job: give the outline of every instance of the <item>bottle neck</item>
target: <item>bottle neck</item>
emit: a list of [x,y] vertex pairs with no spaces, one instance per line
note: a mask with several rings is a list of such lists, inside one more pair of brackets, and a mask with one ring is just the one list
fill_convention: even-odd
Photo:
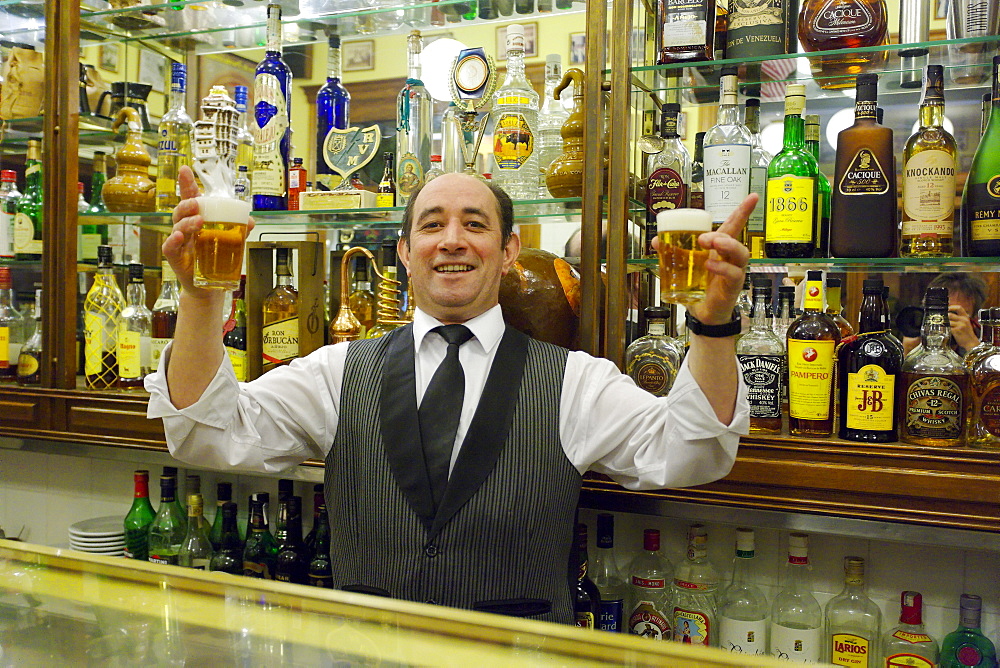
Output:
[[718,114],[717,125],[736,125],[740,123],[740,108],[737,102],[737,94],[736,90],[737,82],[737,77],[730,75],[726,75],[721,78],[720,83],[720,108]]
[[885,314],[883,309],[884,303],[880,294],[871,294],[865,293],[863,299],[860,312],[859,325],[859,329],[860,333],[876,332],[885,330]]
[[804,140],[804,122],[801,116],[796,114],[785,115],[784,124],[784,148],[802,148]]
[[127,287],[127,293],[126,295],[128,306],[139,306],[145,304],[145,288],[143,283],[132,283],[130,282]]
[[750,580],[750,572],[753,566],[755,555],[754,551],[745,552],[737,550],[736,557],[733,563],[732,584],[745,583]]
[[410,37],[408,44],[407,61],[408,81],[421,82],[420,52],[419,38]]
[[339,47],[330,47],[328,51],[328,60],[327,65],[328,69],[328,73],[327,77],[329,81],[334,82],[340,81],[342,74],[342,64],[341,51]]
[[661,318],[651,318],[648,323],[647,331],[647,335],[652,336],[665,336],[666,332],[666,321]]
[[822,312],[824,309],[824,293],[822,280],[807,280],[803,309],[809,312]]
[[841,288],[837,287],[827,286],[826,290],[827,306],[827,312],[837,316],[841,315],[842,310],[841,299]]
[[935,99],[921,105],[919,111],[920,128],[935,127],[941,127],[943,123],[944,113],[944,103],[943,99]]
[[874,99],[866,99],[860,98],[856,101],[855,116],[855,121],[865,121],[873,123],[877,121],[877,101]]
[[267,17],[267,42],[266,49],[268,54],[276,54],[280,56],[282,52],[282,36],[280,14],[280,8],[274,5],[269,5]]
[[756,137],[760,131],[759,119],[760,117],[760,111],[759,107],[753,106],[747,106],[745,109],[744,125],[748,128],[752,136]]
[[135,480],[134,493],[134,498],[148,498],[149,494],[148,489],[148,479],[144,478],[138,478]]
[[171,87],[169,98],[169,110],[179,110],[183,111],[185,108],[185,85],[183,81],[181,82],[174,82]]
[[525,82],[525,73],[523,55],[523,50],[519,49],[511,49],[507,51],[507,71],[504,86],[505,88],[512,84],[520,84]]
[[925,348],[929,350],[942,350],[950,339],[950,325],[946,309],[934,309],[928,309],[923,320],[921,332],[922,343]]
[[753,305],[753,314],[751,326],[753,330],[760,330],[765,331],[771,329],[766,312],[766,292],[762,291],[754,294]]

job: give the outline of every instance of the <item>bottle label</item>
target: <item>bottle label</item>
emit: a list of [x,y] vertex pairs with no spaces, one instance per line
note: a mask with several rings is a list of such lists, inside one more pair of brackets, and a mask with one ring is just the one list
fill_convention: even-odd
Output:
[[834,633],[831,637],[831,664],[861,668],[869,668],[869,640],[856,634],[844,633]]
[[596,628],[594,613],[587,611],[588,612],[578,611],[575,614],[575,626],[581,628],[587,628],[592,629]]
[[[399,158],[396,178],[399,191],[405,198],[409,198],[412,193],[420,186],[424,179],[424,171],[422,166],[416,156],[411,153],[406,153]],[[384,204],[378,203],[378,206],[395,206],[394,198],[389,193],[391,204]],[[383,201],[381,198],[388,193],[380,193],[377,198],[379,202]]]
[[[752,234],[757,235],[763,234],[765,230],[765,220],[767,177],[767,167],[751,166],[751,192],[758,194],[758,202],[749,217],[747,224],[747,231]],[[756,255],[752,257],[760,257]]]
[[849,196],[858,195],[874,195],[888,193],[890,184],[885,171],[872,150],[868,148],[861,148],[851,160],[838,185],[840,194]]
[[705,209],[704,196],[704,191],[692,191],[690,195],[690,207],[697,209]]
[[[893,633],[891,637],[907,642],[915,644],[932,642],[932,640],[928,634],[907,632],[902,630],[898,630]],[[904,665],[913,665],[911,664],[901,664]]]
[[731,5],[727,21],[727,35],[726,54],[727,58],[784,54],[784,24],[781,5],[770,0],[745,0]]
[[968,194],[966,208],[971,230],[972,241],[989,241],[1000,240],[1000,174],[996,174],[983,183],[969,183],[968,188]]
[[272,579],[267,563],[247,561],[243,561],[243,575],[249,577],[261,579]]
[[2,326],[0,329],[0,369],[8,369],[11,367],[10,360],[10,328],[6,326]]
[[289,189],[298,189],[304,187],[304,183],[300,185],[300,179],[299,177],[302,170],[294,168],[289,170],[288,179],[288,185]]
[[395,207],[395,195],[392,193],[378,193],[376,199],[376,207]]
[[918,655],[905,653],[891,654],[885,658],[885,668],[934,668],[937,664],[924,657]]
[[663,589],[666,583],[664,579],[647,579],[636,576],[632,576],[632,586],[648,589]]
[[262,343],[264,364],[278,364],[292,360],[298,356],[299,348],[299,326],[298,315],[294,317],[274,322],[263,327],[263,338]]
[[192,558],[191,562],[189,567],[196,570],[201,570],[205,571],[209,570],[210,560],[205,558]]
[[129,331],[123,327],[119,329],[117,345],[117,354],[120,377],[130,379],[137,378],[142,375],[140,350],[141,340],[141,333]]
[[821,628],[791,628],[780,624],[772,623],[770,629],[770,648],[771,654],[778,658],[803,663],[819,663],[821,655],[821,643],[822,633]]
[[750,182],[750,168],[751,148],[747,143],[704,146],[704,196],[705,208],[712,217],[713,225],[721,224],[744,198],[749,194]]
[[289,127],[286,100],[279,79],[273,74],[263,73],[257,75],[254,80],[255,117],[258,123],[263,116],[267,117],[262,127],[252,122],[254,141],[254,167],[252,177],[253,194],[258,195],[284,197],[286,193],[286,168],[281,152],[281,142],[285,137]]
[[686,205],[686,187],[680,174],[672,168],[658,168],[650,176],[647,183],[647,208],[650,214],[654,216],[661,211],[682,208]]
[[783,363],[784,356],[780,355],[770,355],[743,354],[737,356],[742,369],[743,378],[747,387],[751,418],[781,418],[781,394]]
[[[856,373],[847,373],[847,406],[842,408],[846,413],[846,425],[848,429],[879,431],[888,431],[893,429],[895,376],[876,364],[869,364],[861,367]],[[877,356],[886,352],[885,346],[879,341],[873,341],[863,343],[862,350],[866,355]],[[865,346],[872,347],[871,352]]]
[[103,370],[102,352],[105,346],[105,335],[103,319],[99,314],[91,312],[85,312],[84,316],[85,334],[85,373],[89,376],[100,375]]
[[654,604],[649,601],[640,601],[629,618],[629,632],[635,635],[661,640],[669,639],[671,635],[670,625],[665,615],[655,608]]
[[876,17],[873,12],[863,0],[828,0],[816,14],[811,27],[814,32],[824,36],[855,36],[871,30],[875,27]]
[[671,48],[692,46],[699,47],[705,47],[707,31],[706,4],[704,0],[663,0],[662,4],[663,10],[663,27],[661,41],[661,48]]
[[248,380],[247,376],[246,351],[227,346],[226,350],[234,370],[237,381],[244,382]]
[[667,370],[661,362],[646,362],[633,371],[631,375],[639,387],[655,395],[660,396],[665,389],[672,378],[672,374],[668,373]]
[[173,339],[170,338],[152,337],[150,340],[151,364],[151,368],[156,371],[159,367],[159,364],[163,351],[168,343]]
[[43,249],[42,240],[35,238],[35,227],[33,219],[27,214],[19,211],[14,217],[14,223],[13,242],[14,252],[20,254],[41,254]]
[[816,183],[814,178],[787,174],[780,177],[767,179],[766,200],[765,238],[767,243],[784,242],[813,243]]
[[766,641],[767,623],[766,619],[755,621],[746,621],[733,619],[725,616],[719,616],[719,647],[724,650],[732,652],[756,655],[766,655]]
[[991,388],[983,395],[980,405],[980,423],[988,432],[994,436],[1000,437],[1000,383]]
[[961,386],[950,378],[943,376],[925,376],[912,381],[906,389],[904,415],[906,433],[914,437],[929,438],[955,439],[961,437],[964,418],[963,391]]
[[823,288],[822,281],[807,281],[806,289],[804,294],[803,309],[821,311],[825,309],[825,305],[823,299]]
[[795,419],[818,420],[830,419],[830,411],[835,342],[831,340],[806,340],[788,339],[789,398],[789,415]]
[[679,607],[674,607],[674,640],[686,644],[699,644],[708,646],[710,642],[710,622],[706,614],[700,611],[687,610]]
[[154,563],[172,565],[178,565],[178,556],[174,554],[165,555],[161,554],[150,554],[147,561]]
[[621,628],[623,615],[623,601],[620,599],[610,600],[606,600],[602,597],[600,605],[600,618],[598,622],[598,626],[601,630],[611,632],[621,632]]
[[[951,235],[954,215],[955,185],[955,158],[950,153],[940,150],[926,150],[915,154],[905,163],[902,182],[904,219],[903,224],[903,234],[944,234]],[[916,228],[908,232],[907,227]]]
[[[515,112],[502,112],[497,120],[494,131],[494,156],[497,168],[501,170],[519,170],[532,155],[534,148],[534,133],[527,120],[522,114]],[[510,98],[497,98],[497,104],[506,104]]]
[[332,589],[332,575],[321,575],[309,574],[308,579],[310,586]]

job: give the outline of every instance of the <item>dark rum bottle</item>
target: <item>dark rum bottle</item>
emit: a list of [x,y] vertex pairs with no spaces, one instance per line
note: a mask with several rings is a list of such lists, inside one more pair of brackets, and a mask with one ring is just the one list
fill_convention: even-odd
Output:
[[678,62],[712,60],[715,56],[715,42],[717,15],[716,0],[686,0],[682,2],[675,0],[658,0],[656,21],[658,40],[658,64]]
[[307,584],[307,578],[309,562],[308,551],[302,538],[301,497],[292,495],[279,501],[279,506],[275,537],[278,544],[274,575],[275,580],[300,584]]
[[835,349],[840,340],[840,329],[825,309],[822,271],[810,270],[807,274],[803,313],[791,323],[787,332],[786,347],[788,358],[789,386],[789,430],[791,434],[829,436],[833,430],[833,377],[835,361]]
[[798,36],[805,52],[838,51],[834,53],[810,58],[812,72],[817,82],[824,88],[831,89],[850,88],[855,84],[855,75],[873,69],[880,69],[886,60],[885,51],[851,52],[846,49],[888,44],[887,9],[885,0],[806,0],[802,5],[798,23]]

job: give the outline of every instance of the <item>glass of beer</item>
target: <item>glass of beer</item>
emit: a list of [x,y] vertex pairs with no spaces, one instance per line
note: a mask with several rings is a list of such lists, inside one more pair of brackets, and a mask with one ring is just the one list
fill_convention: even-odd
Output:
[[704,300],[708,276],[705,265],[710,253],[698,244],[698,238],[701,234],[712,230],[712,218],[705,210],[682,208],[662,211],[657,214],[658,250],[661,300],[668,303],[691,304]]
[[235,290],[239,287],[243,264],[244,244],[248,231],[248,224],[251,207],[250,203],[230,198],[201,196],[196,198],[204,222],[195,239],[194,283],[197,287]]

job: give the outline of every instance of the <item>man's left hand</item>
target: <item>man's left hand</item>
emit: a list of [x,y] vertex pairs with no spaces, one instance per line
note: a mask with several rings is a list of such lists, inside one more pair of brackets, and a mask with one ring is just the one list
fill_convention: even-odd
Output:
[[699,244],[710,251],[709,258],[706,262],[706,268],[709,274],[705,300],[689,307],[692,315],[704,324],[712,325],[723,324],[731,321],[734,308],[744,284],[744,277],[750,254],[746,246],[739,242],[738,238],[758,200],[758,195],[752,192],[737,206],[718,230],[701,234],[699,238]]

